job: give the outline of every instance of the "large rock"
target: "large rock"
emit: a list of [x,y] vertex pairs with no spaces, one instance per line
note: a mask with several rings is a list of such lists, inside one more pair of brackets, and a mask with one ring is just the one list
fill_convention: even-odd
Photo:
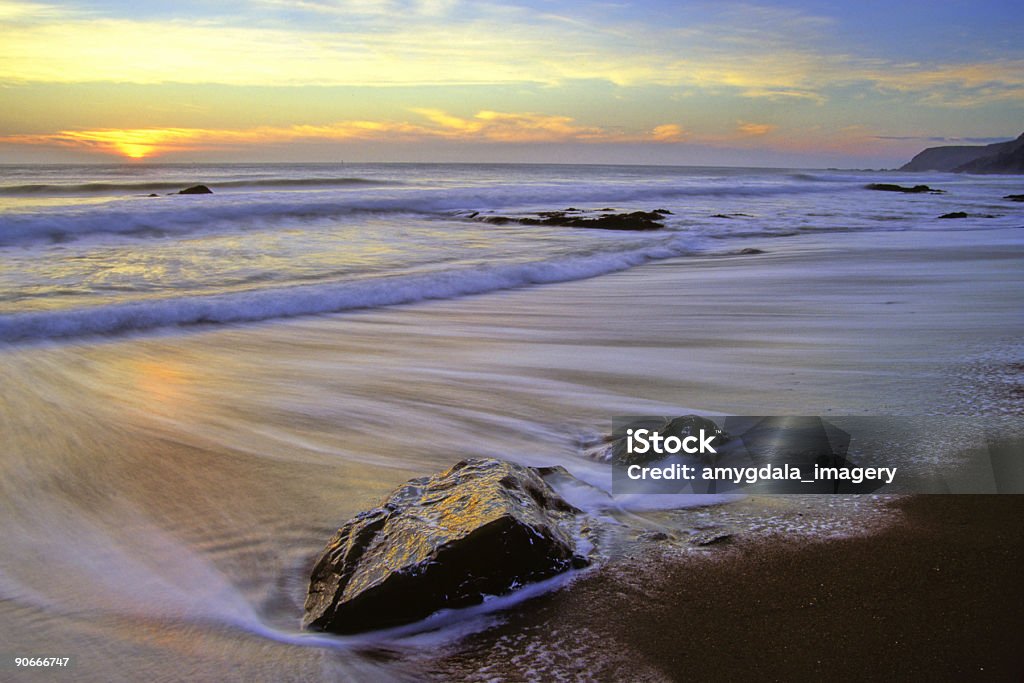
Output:
[[391,494],[381,507],[361,513],[341,527],[327,545],[313,569],[305,606],[303,627],[345,634],[395,626],[417,621],[440,609],[480,604],[486,595],[497,595],[585,564],[587,560],[576,555],[571,526],[577,511],[554,492],[536,470],[496,459],[471,459],[458,463],[445,473],[410,481]]

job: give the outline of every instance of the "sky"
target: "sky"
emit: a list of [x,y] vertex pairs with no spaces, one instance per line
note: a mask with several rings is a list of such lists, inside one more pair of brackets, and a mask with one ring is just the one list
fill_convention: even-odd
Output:
[[1018,137],[1024,126],[1024,1],[1002,0],[703,2],[654,0],[640,2],[437,0],[177,0],[173,3],[112,0],[53,2],[0,0],[0,163],[56,162],[387,161],[610,163],[873,168],[899,166],[924,147],[946,144],[984,144]]

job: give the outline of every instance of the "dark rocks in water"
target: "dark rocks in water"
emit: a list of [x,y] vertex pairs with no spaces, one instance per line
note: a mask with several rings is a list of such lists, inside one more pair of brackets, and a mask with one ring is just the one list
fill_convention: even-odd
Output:
[[926,185],[916,185],[912,187],[907,187],[894,184],[882,183],[872,183],[865,186],[867,190],[885,191],[907,193],[928,193],[937,194],[944,193],[944,190],[933,189]]
[[743,255],[753,255],[766,253],[765,251],[760,249],[754,248],[744,248],[739,250],[738,254]]
[[526,583],[542,580],[588,562],[577,554],[570,527],[578,511],[555,493],[535,469],[495,459],[468,459],[457,464],[445,473],[409,481],[394,492],[380,507],[361,513],[341,527],[328,543],[312,571],[303,620],[304,628],[341,633],[353,633],[402,625],[422,619],[440,609],[464,607],[482,602],[485,596],[504,594]]
[[598,216],[568,215],[579,213],[575,210],[569,209],[562,211],[539,212],[537,218],[523,217],[489,216],[483,219],[487,223],[499,225],[514,223],[525,225],[631,231],[643,231],[663,228],[663,215],[658,211],[645,212],[639,211],[628,213],[604,213]]
[[1017,194],[1015,195],[1007,195],[1002,198],[1004,199],[1016,202],[1024,202],[1024,194]]
[[720,214],[714,214],[710,217],[716,218],[731,219],[737,217],[750,217],[748,214],[740,213],[723,214],[719,213]]
[[210,194],[213,193],[211,189],[204,185],[200,184],[181,190],[176,194],[183,195]]
[[[938,217],[940,219],[949,219],[966,218],[970,216],[965,212],[959,211],[945,214]],[[974,217],[979,218],[994,218],[997,216],[990,214],[975,214]]]
[[159,195],[155,193],[151,193],[146,196],[150,198],[156,197],[159,197]]
[[673,212],[669,210],[662,208],[658,208],[660,209],[655,209],[651,212],[654,213],[664,215],[673,215]]

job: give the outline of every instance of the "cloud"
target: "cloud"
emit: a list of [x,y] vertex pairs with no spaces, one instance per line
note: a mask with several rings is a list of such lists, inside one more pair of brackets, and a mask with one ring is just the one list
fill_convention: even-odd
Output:
[[652,141],[671,143],[680,142],[686,139],[687,133],[682,127],[676,124],[664,124],[655,127],[652,131],[650,136]]
[[935,105],[955,107],[1024,99],[1024,59],[915,62],[840,51],[827,42],[837,23],[828,17],[750,3],[711,4],[692,16],[683,8],[668,14],[662,23],[634,18],[613,3],[586,5],[570,17],[492,2],[458,3],[454,0],[269,0],[248,4],[245,17],[208,14],[189,18],[117,17],[16,0],[0,0],[0,83],[50,82],[209,83],[232,85],[415,85],[419,86],[535,83],[548,85],[595,80],[622,86],[684,87],[774,101],[824,103],[841,87],[879,92]]
[[738,132],[742,135],[747,136],[762,136],[772,132],[778,127],[772,124],[744,122],[740,122],[737,127]]
[[582,141],[607,138],[608,134],[600,128],[577,125],[571,117],[530,113],[505,113],[486,110],[478,112],[472,119],[463,119],[435,109],[414,109],[439,127],[431,132],[435,135],[482,140],[494,142],[548,142],[573,140]]

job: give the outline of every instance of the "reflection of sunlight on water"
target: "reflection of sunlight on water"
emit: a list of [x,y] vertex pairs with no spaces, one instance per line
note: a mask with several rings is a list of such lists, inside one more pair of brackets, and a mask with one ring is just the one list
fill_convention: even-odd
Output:
[[188,379],[185,375],[181,364],[171,360],[158,361],[129,359],[126,363],[128,371],[133,373],[135,387],[148,407],[159,409],[161,413],[176,413],[189,396],[186,390]]

